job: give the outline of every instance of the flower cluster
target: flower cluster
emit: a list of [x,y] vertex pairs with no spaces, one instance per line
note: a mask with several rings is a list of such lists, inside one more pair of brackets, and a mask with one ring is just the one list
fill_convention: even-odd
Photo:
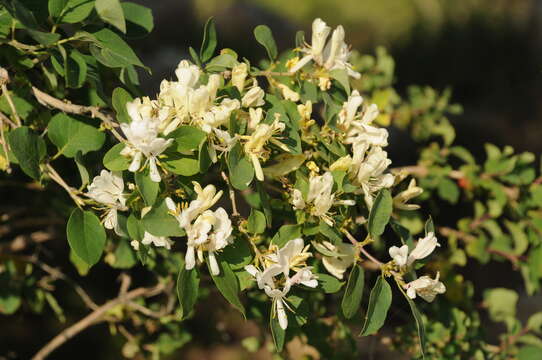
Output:
[[[420,239],[412,251],[409,251],[409,247],[406,244],[400,247],[393,246],[389,248],[389,254],[393,261],[394,265],[396,265],[401,273],[405,271],[405,268],[410,266],[417,260],[424,259],[432,253],[436,247],[440,246],[433,232],[429,232],[425,237]],[[418,295],[428,302],[432,302],[437,294],[443,294],[446,290],[445,285],[439,281],[439,274],[438,272],[436,278],[432,279],[427,276],[423,276],[408,283],[402,284],[408,295],[412,300]]]
[[[308,251],[309,245],[305,247],[303,239],[299,238],[291,240],[279,249],[275,246],[272,250],[261,259],[262,268],[261,270],[252,265],[246,265],[245,270],[256,280],[259,289],[263,289],[272,301],[272,312],[278,319],[279,324],[282,329],[286,329],[288,325],[288,321],[285,308],[292,310],[288,305],[286,297],[292,286],[300,284],[312,288],[317,287],[318,281],[312,272],[310,267],[306,265],[306,260],[313,255]],[[294,270],[294,275],[290,276],[290,270]]]

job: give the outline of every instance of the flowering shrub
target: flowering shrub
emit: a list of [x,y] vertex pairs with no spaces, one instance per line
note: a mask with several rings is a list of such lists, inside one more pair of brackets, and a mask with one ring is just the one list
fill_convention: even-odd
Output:
[[[69,213],[66,232],[72,262],[82,277],[100,262],[123,271],[120,296],[98,307],[77,283],[74,287],[92,312],[42,348],[33,358],[43,359],[70,337],[103,318],[128,339],[122,353],[129,358],[141,353],[167,354],[184,345],[192,337],[183,323],[198,316],[197,304],[217,292],[245,318],[268,327],[276,352],[286,355],[285,345],[295,337],[315,348],[325,358],[354,358],[352,330],[360,331],[360,336],[379,335],[388,347],[431,358],[528,358],[540,345],[540,312],[532,316],[524,327],[515,316],[516,292],[503,288],[487,289],[483,304],[493,321],[506,323],[500,346],[486,344],[472,299],[474,287],[456,271],[471,258],[481,262],[508,260],[522,272],[529,295],[538,291],[542,274],[540,248],[540,182],[532,165],[535,156],[488,145],[488,160],[480,167],[466,148],[452,146],[455,133],[445,114],[459,112],[458,106],[448,104],[449,93],[438,94],[431,89],[412,88],[406,101],[392,89],[393,61],[381,48],[374,57],[351,53],[342,25],[333,29],[320,19],[314,20],[310,38],[298,32],[295,49],[278,53],[270,28],[260,25],[254,31],[255,40],[264,47],[269,58],[256,65],[225,48],[216,55],[217,35],[212,19],[206,23],[201,51],[190,50],[191,60],[180,60],[172,80],[163,80],[156,97],[131,97],[139,93],[136,66],[144,67],[121,36],[136,37],[152,29],[152,15],[139,4],[113,1],[49,1],[45,11],[19,1],[4,2],[0,10],[2,44],[2,115],[0,165],[8,175],[18,168],[58,199],[51,182],[57,183],[71,199],[71,205],[54,205],[59,213]],[[7,245],[0,269],[3,288],[0,297],[0,312],[13,315],[27,301],[32,311],[42,312],[44,300],[63,319],[62,305],[38,279],[71,281],[65,274],[44,264],[30,237],[29,243]],[[407,131],[416,142],[442,137],[422,150],[419,165],[392,169],[387,150],[390,124]],[[461,200],[474,205],[473,217],[458,219],[457,229],[433,224],[429,211],[438,219],[440,199],[454,204]],[[409,307],[417,336],[404,321],[395,335],[381,336],[393,307],[401,308],[401,296]],[[141,282],[129,269],[143,267],[156,283],[130,290],[131,281]],[[56,169],[58,165],[79,172],[80,186],[76,189]],[[243,345],[254,351],[260,347],[259,338],[247,338]],[[455,169],[451,156],[465,163]],[[18,264],[28,264],[23,274]],[[143,327],[143,319],[155,322]],[[31,250],[32,256],[16,255]],[[432,316],[423,316],[419,306]]]

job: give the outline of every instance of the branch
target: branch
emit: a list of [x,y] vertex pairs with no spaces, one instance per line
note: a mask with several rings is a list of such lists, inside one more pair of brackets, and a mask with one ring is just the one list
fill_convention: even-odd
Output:
[[85,204],[84,200],[80,198],[77,194],[77,190],[69,186],[56,171],[50,164],[47,164],[47,168],[50,178],[58,184],[67,191],[69,195],[73,200],[78,207],[81,208],[81,206]]
[[89,115],[93,118],[97,118],[104,122],[118,141],[123,142],[126,140],[114,128],[119,126],[110,115],[102,112],[99,107],[78,105],[63,101],[52,96],[32,86],[32,90],[34,95],[40,104],[58,109],[64,112],[79,115]]
[[378,260],[365,250],[364,247],[363,243],[358,242],[346,229],[343,229],[342,231],[356,248],[360,250],[360,252],[364,254],[368,259],[380,267],[384,264]]
[[235,192],[231,184],[227,175],[222,170],[221,175],[224,181],[227,183],[229,191],[229,195],[232,205],[232,216],[235,217],[240,216],[240,215],[237,209],[235,197]]
[[66,329],[56,336],[33,356],[31,360],[43,360],[52,352],[69,340],[90,326],[96,323],[110,310],[116,306],[122,304],[127,304],[132,300],[141,296],[146,297],[154,296],[162,292],[165,286],[161,283],[151,288],[138,288],[107,302],[79,321]]

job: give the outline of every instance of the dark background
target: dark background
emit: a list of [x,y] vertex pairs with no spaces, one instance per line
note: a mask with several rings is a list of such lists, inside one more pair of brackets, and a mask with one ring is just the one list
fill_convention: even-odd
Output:
[[[518,151],[531,151],[538,155],[542,150],[540,121],[541,113],[540,99],[542,81],[542,1],[538,0],[334,0],[139,0],[135,2],[152,8],[156,27],[149,37],[131,42],[145,64],[152,69],[152,76],[141,74],[143,90],[151,97],[156,93],[161,79],[173,77],[175,67],[182,58],[187,58],[188,45],[199,49],[204,21],[210,16],[215,16],[220,48],[231,48],[254,62],[264,57],[263,49],[253,40],[252,29],[259,24],[266,24],[272,29],[280,50],[293,47],[295,31],[301,29],[309,33],[313,17],[320,17],[331,26],[343,24],[347,33],[346,41],[363,53],[373,53],[376,46],[385,45],[396,60],[396,88],[403,96],[409,84],[429,85],[441,91],[448,86],[453,89],[453,101],[463,104],[464,113],[452,120],[457,129],[457,142],[474,151],[479,157],[483,155],[483,142],[491,142],[500,146],[511,145]],[[23,358],[32,354],[67,325],[59,324],[51,314],[35,315],[26,312],[18,317],[0,318],[0,332],[9,336],[0,335],[0,350],[13,349]],[[73,358],[74,353],[80,359],[119,359],[122,342],[110,336],[105,324],[89,328],[53,353],[50,359]],[[102,266],[84,279],[83,287],[89,287],[92,295],[99,304],[116,294],[111,284],[117,273]],[[239,359],[238,354],[215,344],[212,350],[201,352],[211,344],[198,341],[183,355],[183,359]],[[396,165],[406,164],[417,158],[408,145],[396,144],[390,147],[390,156]],[[86,314],[86,310],[73,311],[79,301],[67,286],[58,290],[72,296],[73,304],[66,305],[66,313],[74,316],[66,321],[70,324]],[[54,250],[56,259],[67,258],[65,243],[58,243]],[[42,210],[49,206],[37,196],[32,199]],[[206,324],[195,330],[207,334]],[[70,268],[67,262],[63,268]]]

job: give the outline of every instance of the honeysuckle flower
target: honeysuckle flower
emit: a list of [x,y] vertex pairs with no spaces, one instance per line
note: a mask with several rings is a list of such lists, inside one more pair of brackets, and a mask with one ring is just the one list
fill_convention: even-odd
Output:
[[217,128],[228,123],[229,122],[231,113],[235,110],[239,109],[240,105],[239,101],[237,99],[233,99],[225,98],[219,105],[213,106],[205,113],[201,116],[200,126],[203,131],[209,133],[214,129],[212,128]]
[[409,255],[408,260],[408,264],[410,264],[416,260],[422,259],[428,256],[433,252],[436,247],[440,246],[436,237],[433,232],[428,232],[426,236],[420,239],[414,248]]
[[345,130],[349,129],[356,116],[358,109],[363,102],[363,97],[359,94],[358,90],[354,90],[349,97],[346,102],[343,103],[343,106],[338,116],[337,124],[341,129]]
[[246,108],[254,107],[258,107],[264,105],[265,103],[264,99],[265,93],[259,86],[255,86],[248,90],[247,93],[243,96],[242,101],[242,106]]
[[263,146],[269,141],[278,146],[283,150],[289,152],[289,149],[282,143],[273,137],[274,134],[282,132],[285,128],[285,124],[279,121],[278,119],[280,115],[277,112],[274,122],[271,124],[259,123],[255,128],[252,134],[249,136],[247,141],[244,146],[245,153],[248,154],[253,164],[256,176],[259,181],[264,181],[264,176],[263,171],[259,160],[266,151]]
[[361,187],[361,191],[364,195],[365,202],[370,209],[372,207],[374,194],[383,188],[388,188],[392,186],[394,182],[394,175],[387,173],[385,174],[384,172],[392,162],[387,157],[387,153],[380,147],[373,147],[366,153],[357,152],[355,148],[352,164],[350,171],[355,181]]
[[398,247],[394,246],[390,247],[388,251],[390,256],[395,262],[398,266],[404,266],[407,264],[408,254],[408,245],[404,245],[400,247]]
[[409,253],[408,250],[408,246],[404,245],[400,247],[393,246],[389,248],[389,255],[395,262],[399,266],[411,265],[414,261],[423,259],[431,254],[437,246],[440,246],[436,237],[433,232],[429,232],[425,237],[420,239],[417,243],[414,249]]
[[412,299],[415,299],[417,295],[421,297],[428,302],[432,302],[435,298],[437,294],[441,294],[445,293],[446,289],[445,285],[438,280],[440,275],[437,271],[436,279],[432,279],[428,276],[423,276],[415,280],[408,283],[403,286],[407,292],[407,296]]
[[305,209],[309,203],[310,205],[309,213],[313,216],[320,217],[332,227],[333,222],[328,215],[330,208],[335,204],[346,205],[350,206],[356,204],[351,200],[335,201],[335,196],[332,192],[334,182],[332,174],[329,171],[320,176],[311,176],[309,180],[309,189],[306,201],[304,200],[300,191],[296,189],[292,192],[292,203],[297,211],[298,210]]
[[396,208],[403,210],[415,210],[420,208],[420,206],[416,204],[409,204],[407,203],[409,200],[418,196],[423,192],[423,189],[417,186],[416,185],[416,181],[413,177],[410,182],[407,189],[403,191],[396,195],[393,199],[393,203]]
[[311,45],[305,44],[301,51],[308,54],[295,63],[290,69],[290,73],[295,73],[307,64],[312,60],[317,64],[327,70],[344,69],[348,75],[355,78],[359,78],[360,74],[352,69],[352,65],[348,61],[350,54],[349,47],[344,41],[344,28],[340,25],[334,30],[330,41],[327,41],[331,28],[321,19],[318,18],[313,21],[312,28],[312,34]]
[[291,288],[291,284],[290,279],[286,279],[282,288],[282,289],[277,287],[274,277],[281,273],[280,266],[271,266],[262,271],[260,271],[252,265],[244,266],[246,271],[257,280],[259,289],[263,289],[267,296],[271,297],[272,303],[272,317],[277,316],[280,326],[284,331],[288,325],[287,315],[285,309],[288,308],[291,312],[292,310],[286,302],[286,296]]
[[261,108],[249,108],[249,114],[248,129],[253,130],[255,130],[256,126],[260,123],[263,117],[263,109]]
[[294,102],[298,102],[300,99],[300,94],[290,89],[287,85],[280,83],[276,85],[281,91],[282,95],[285,100],[289,100]]
[[305,246],[303,239],[297,238],[287,242],[284,246],[273,253],[266,256],[273,264],[277,264],[280,266],[281,270],[285,277],[289,277],[289,273],[290,269],[299,270],[303,267],[305,267],[305,261],[313,254],[307,251],[310,245]]
[[172,199],[168,197],[165,199],[166,205],[172,214],[177,220],[181,228],[185,228],[189,226],[192,221],[196,219],[196,217],[208,209],[216,203],[222,195],[223,191],[221,190],[217,192],[215,186],[211,184],[207,185],[204,189],[197,181],[193,181],[194,189],[197,195],[196,199],[190,202],[189,206],[181,211],[179,206],[174,203]]
[[338,253],[338,256],[330,256],[324,255],[322,261],[324,266],[329,273],[338,278],[342,280],[347,269],[354,264],[355,260],[355,248],[352,244],[342,243],[335,245],[327,241],[324,241],[323,244],[328,250]]
[[198,257],[203,261],[203,252],[207,250],[210,269],[213,275],[217,275],[221,272],[216,259],[215,253],[228,245],[231,241],[232,226],[229,218],[225,210],[221,207],[214,211],[207,210],[197,217],[194,223],[185,228],[187,235],[187,251],[185,257],[185,266],[188,271],[195,266],[195,251],[198,251]]
[[127,109],[132,121],[128,124],[122,122],[121,127],[127,139],[126,147],[122,150],[121,155],[132,157],[132,160],[128,170],[132,172],[138,171],[141,167],[142,158],[145,157],[149,165],[150,175],[151,180],[155,182],[160,182],[161,178],[157,167],[158,157],[173,141],[173,139],[165,139],[158,136],[159,119],[149,116],[144,112],[140,111],[141,102],[139,98],[127,104]]
[[169,250],[171,249],[171,243],[168,237],[158,236],[153,235],[145,231],[143,238],[140,242],[144,245],[149,245],[151,244],[157,247],[163,247]]
[[223,130],[216,128],[212,129],[216,137],[212,143],[213,148],[219,151],[224,152],[229,152],[233,147],[236,143],[239,137],[236,135],[232,137],[228,131]]
[[94,177],[92,183],[88,186],[86,195],[90,198],[106,206],[107,210],[104,219],[104,227],[108,229],[114,229],[117,234],[121,233],[118,223],[117,211],[120,210],[125,209],[126,199],[126,195],[123,194],[124,188],[124,183],[121,172],[110,172],[106,170],[102,170],[98,176]]
[[175,71],[178,81],[179,85],[186,87],[193,88],[197,83],[199,79],[201,72],[200,68],[196,65],[192,64],[186,60],[182,60],[178,65]]
[[243,90],[245,85],[245,81],[248,73],[248,67],[246,63],[239,63],[239,64],[233,67],[232,70],[232,75],[231,82],[241,93]]

